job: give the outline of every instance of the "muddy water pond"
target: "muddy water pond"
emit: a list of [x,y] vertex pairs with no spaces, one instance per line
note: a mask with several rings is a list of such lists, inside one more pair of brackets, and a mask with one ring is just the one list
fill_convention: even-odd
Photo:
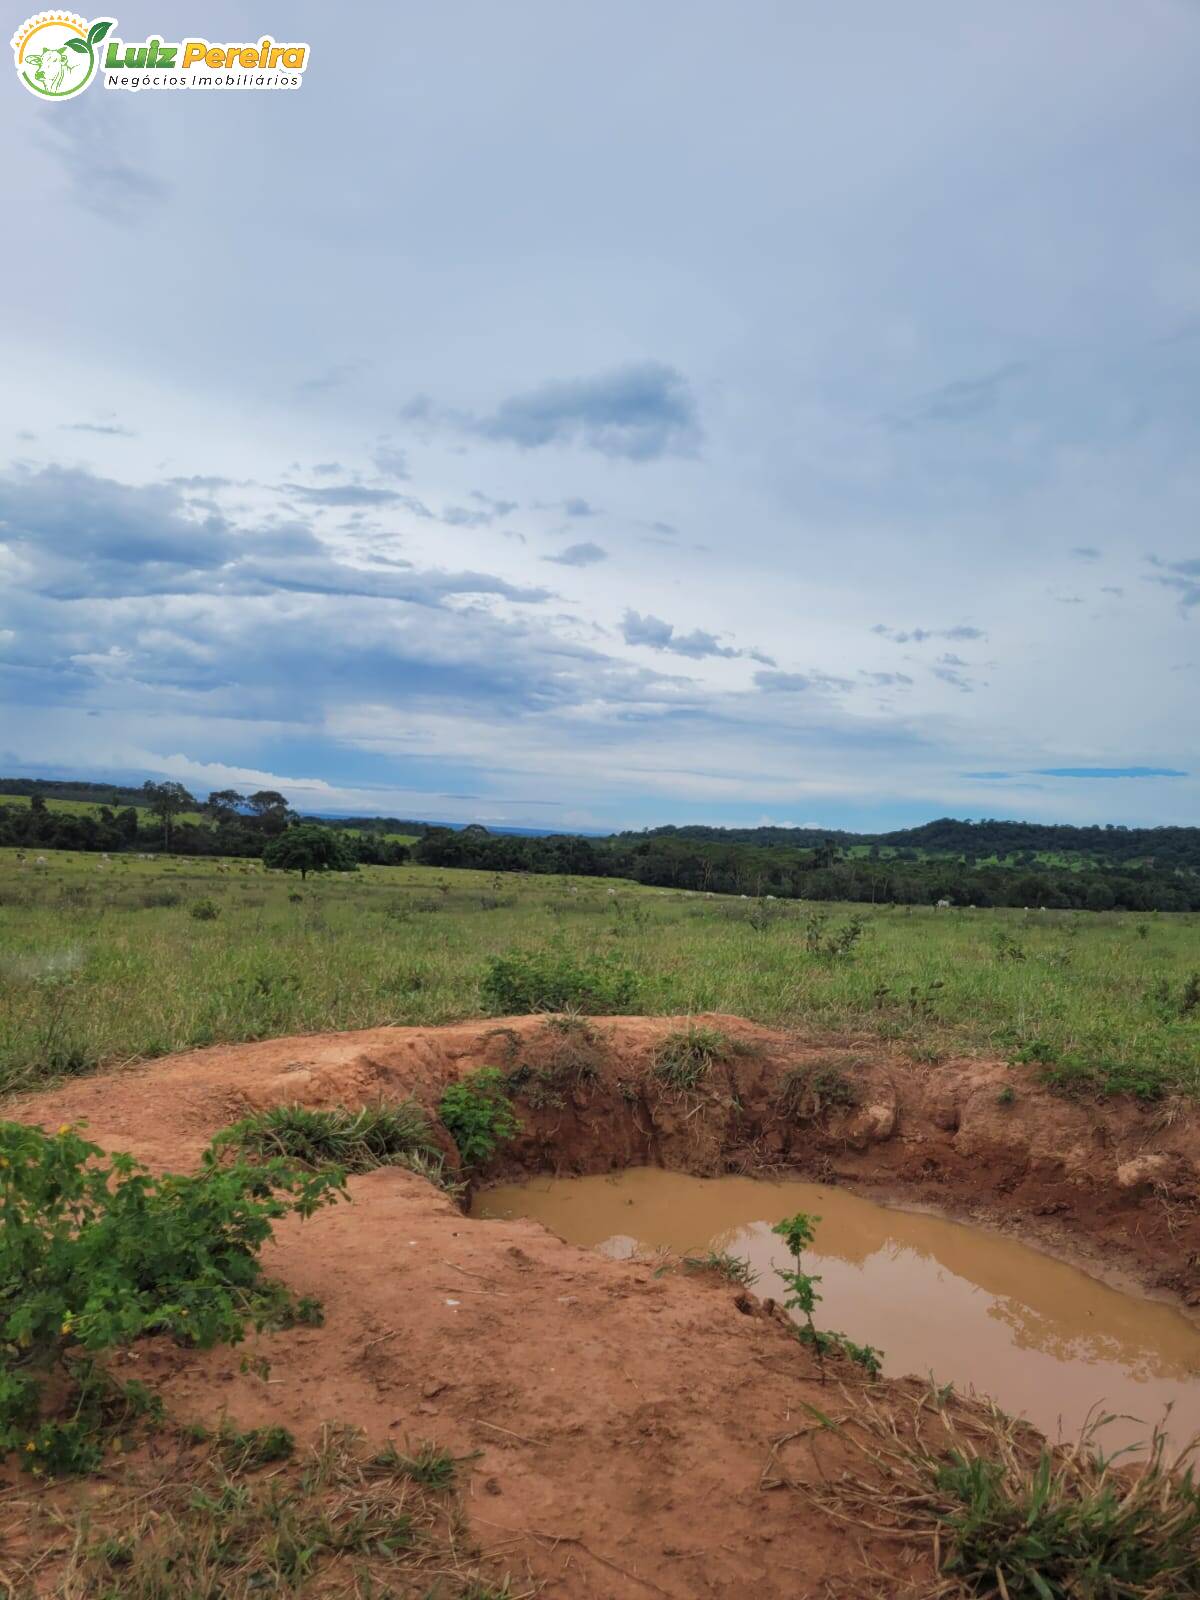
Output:
[[791,1265],[783,1241],[771,1232],[772,1224],[799,1211],[819,1215],[814,1246],[805,1256],[805,1269],[821,1276],[817,1324],[883,1349],[886,1375],[918,1374],[990,1395],[1008,1412],[1026,1417],[1052,1438],[1075,1436],[1093,1406],[1121,1415],[1104,1429],[1100,1442],[1109,1450],[1142,1440],[1171,1403],[1169,1431],[1174,1446],[1200,1431],[1200,1331],[1172,1307],[1125,1293],[1010,1238],[930,1215],[885,1207],[840,1189],[799,1182],[772,1183],[737,1177],[703,1179],[647,1167],[609,1176],[539,1180],[482,1191],[474,1201],[474,1217],[533,1218],[570,1243],[625,1257],[661,1249],[692,1255],[717,1249],[748,1259],[757,1276],[755,1294],[783,1296],[777,1268]]

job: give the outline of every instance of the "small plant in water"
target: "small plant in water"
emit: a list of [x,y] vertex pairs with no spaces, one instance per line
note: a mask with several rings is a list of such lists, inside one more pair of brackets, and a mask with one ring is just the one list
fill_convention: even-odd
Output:
[[821,1277],[803,1271],[802,1253],[815,1239],[815,1227],[821,1217],[801,1212],[776,1224],[771,1231],[784,1239],[795,1260],[795,1269],[779,1271],[788,1292],[784,1300],[785,1309],[802,1314],[805,1323],[797,1329],[799,1339],[813,1349],[817,1357],[822,1383],[825,1379],[824,1356],[831,1351],[840,1351],[865,1369],[870,1377],[878,1377],[882,1370],[882,1352],[871,1346],[858,1344],[843,1333],[817,1330],[812,1314],[822,1297],[815,1291]]

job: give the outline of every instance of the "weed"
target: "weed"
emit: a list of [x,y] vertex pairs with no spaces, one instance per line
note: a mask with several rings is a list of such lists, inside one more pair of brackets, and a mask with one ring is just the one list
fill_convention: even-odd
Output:
[[783,1304],[788,1311],[801,1313],[805,1321],[797,1330],[798,1337],[816,1353],[822,1383],[826,1377],[824,1361],[827,1353],[842,1353],[864,1368],[870,1378],[878,1377],[882,1370],[882,1352],[869,1345],[859,1345],[843,1333],[819,1330],[815,1327],[813,1314],[822,1297],[815,1291],[821,1277],[803,1271],[802,1253],[813,1241],[820,1217],[802,1212],[781,1220],[771,1231],[784,1239],[795,1261],[795,1268],[778,1271],[787,1291]]
[[620,964],[615,958],[602,958],[590,961],[577,960],[563,950],[515,952],[492,958],[480,986],[493,1011],[503,1014],[543,1010],[606,1014],[632,1010],[635,1006],[639,985],[633,969]]
[[462,1079],[447,1086],[439,1102],[439,1116],[456,1144],[464,1167],[480,1168],[489,1161],[500,1143],[514,1137],[521,1130],[511,1103],[504,1092],[506,1078],[496,1067],[482,1067]]
[[530,1042],[543,1053],[543,1065],[523,1064],[513,1065],[522,1047],[522,1038],[512,1029],[493,1030],[505,1038],[505,1057],[510,1066],[504,1078],[507,1093],[523,1096],[532,1109],[559,1108],[565,1104],[567,1095],[593,1085],[600,1076],[602,1053],[594,1031],[584,1018],[569,1013],[547,1018],[538,1038]]
[[295,1452],[295,1440],[286,1428],[276,1425],[260,1427],[242,1431],[227,1422],[220,1429],[217,1439],[221,1459],[226,1471],[233,1474],[254,1472],[268,1465],[289,1459]]
[[193,920],[202,921],[214,921],[220,916],[220,909],[216,902],[209,898],[199,898],[191,904],[189,914]]
[[372,1457],[369,1464],[373,1471],[389,1473],[408,1478],[427,1490],[442,1492],[453,1486],[456,1477],[458,1462],[456,1458],[430,1441],[423,1441],[413,1454],[401,1453],[391,1443],[382,1451]]
[[[263,1459],[230,1471],[227,1461],[231,1431],[206,1438],[199,1457],[128,1469],[123,1492],[91,1503],[68,1520],[61,1593],[113,1600],[254,1600],[255,1595],[332,1594],[367,1596],[511,1597],[517,1594],[503,1578],[491,1584],[469,1560],[462,1507],[448,1482],[427,1486],[418,1478],[374,1465],[378,1455],[353,1430],[328,1426],[313,1451],[291,1457],[277,1440],[273,1471],[264,1477],[247,1476]],[[62,1518],[45,1523],[61,1539]]]
[[[0,1344],[6,1357],[0,1368],[0,1455],[16,1450],[29,1466],[42,1451],[41,1428],[71,1429],[71,1443],[61,1445],[76,1466],[86,1466],[89,1411],[81,1406],[70,1423],[42,1420],[43,1384],[68,1365],[68,1352],[81,1348],[90,1356],[153,1331],[168,1331],[178,1340],[204,1347],[241,1339],[246,1318],[261,1314],[264,1289],[258,1254],[276,1219],[293,1212],[305,1217],[341,1193],[341,1175],[301,1173],[282,1162],[221,1167],[209,1151],[199,1174],[153,1176],[126,1154],[109,1157],[65,1124],[54,1137],[22,1125],[0,1122]],[[278,1286],[266,1302],[277,1307],[288,1295]]]
[[860,1397],[852,1428],[813,1413],[870,1464],[870,1473],[847,1472],[813,1487],[811,1496],[836,1514],[853,1521],[900,1523],[909,1537],[929,1538],[939,1558],[938,1594],[947,1598],[1004,1595],[1011,1600],[1177,1600],[1200,1593],[1200,1493],[1190,1461],[1199,1440],[1171,1462],[1162,1430],[1153,1430],[1148,1457],[1127,1468],[1097,1446],[1106,1417],[1093,1418],[1074,1445],[1054,1447],[992,1406],[959,1406],[952,1412],[931,1394],[914,1403],[911,1419],[884,1414],[867,1393]]
[[1185,1020],[1200,1012],[1200,971],[1193,971],[1185,977],[1177,992],[1168,978],[1160,977],[1149,988],[1148,997],[1157,1013],[1166,1021]]
[[710,1250],[702,1256],[685,1256],[682,1263],[685,1269],[692,1272],[705,1271],[715,1273],[732,1283],[748,1288],[758,1281],[758,1275],[748,1259],[723,1251]]
[[218,1134],[213,1144],[218,1148],[234,1147],[254,1159],[284,1158],[315,1170],[331,1165],[351,1173],[365,1172],[384,1165],[397,1164],[415,1155],[432,1158],[438,1154],[426,1113],[412,1099],[350,1111],[345,1108],[317,1110],[297,1105],[276,1107],[243,1120]]
[[843,925],[829,929],[829,915],[822,911],[813,910],[806,917],[803,928],[804,945],[809,954],[819,959],[834,961],[849,958],[866,931],[866,919],[855,912]]
[[996,960],[1001,963],[1020,963],[1026,960],[1026,948],[1016,940],[1004,929],[1000,928],[995,932],[993,943]]
[[1003,1106],[1009,1106],[1015,1103],[1016,1097],[1015,1091],[1011,1085],[1007,1085],[1000,1090],[997,1096],[997,1104]]
[[671,1031],[657,1046],[653,1055],[653,1074],[658,1080],[677,1092],[694,1092],[702,1085],[713,1065],[728,1056],[732,1047],[728,1037],[722,1030],[690,1022],[685,1028]]
[[859,1091],[838,1062],[818,1060],[793,1067],[784,1076],[777,1092],[776,1105],[782,1115],[790,1122],[805,1122],[819,1120],[828,1110],[854,1108],[859,1102]]

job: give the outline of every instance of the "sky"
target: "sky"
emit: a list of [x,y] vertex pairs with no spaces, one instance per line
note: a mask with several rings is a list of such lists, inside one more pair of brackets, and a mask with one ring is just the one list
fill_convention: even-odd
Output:
[[7,314],[0,389],[0,774],[178,779],[192,789],[279,787],[298,808],[571,830],[695,822],[883,829],[944,815],[1137,824],[1200,823],[1200,4],[1195,0],[1017,0],[998,8],[941,0],[740,0],[311,5],[171,3],[118,6],[122,39],[301,40],[312,47],[303,87],[289,92],[86,92],[59,105],[35,99],[11,75],[0,94],[8,230],[0,268]]

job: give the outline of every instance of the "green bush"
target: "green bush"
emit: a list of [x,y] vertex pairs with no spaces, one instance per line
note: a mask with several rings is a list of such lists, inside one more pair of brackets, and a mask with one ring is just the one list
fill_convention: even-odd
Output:
[[209,1151],[198,1174],[154,1176],[124,1153],[109,1157],[67,1125],[50,1137],[40,1129],[0,1122],[0,1456],[17,1449],[28,1460],[43,1453],[38,1428],[69,1429],[71,1424],[39,1422],[44,1380],[68,1364],[68,1352],[96,1353],[159,1330],[201,1347],[240,1340],[247,1318],[279,1319],[287,1293],[263,1280],[258,1255],[276,1220],[293,1212],[305,1217],[337,1198],[345,1180],[339,1170],[303,1174],[283,1161],[222,1166]]
[[505,1076],[498,1068],[484,1067],[446,1087],[439,1103],[439,1116],[454,1140],[465,1167],[480,1167],[490,1160],[500,1142],[512,1138],[521,1128],[514,1114],[512,1104],[505,1094]]
[[190,916],[194,919],[200,921],[209,921],[216,920],[220,914],[220,908],[211,898],[202,898],[195,901],[190,908]]
[[612,957],[589,960],[578,959],[562,950],[516,952],[492,958],[482,980],[483,995],[495,1013],[504,1014],[537,1011],[573,1011],[591,1014],[612,1014],[635,1009],[639,988],[635,972]]

